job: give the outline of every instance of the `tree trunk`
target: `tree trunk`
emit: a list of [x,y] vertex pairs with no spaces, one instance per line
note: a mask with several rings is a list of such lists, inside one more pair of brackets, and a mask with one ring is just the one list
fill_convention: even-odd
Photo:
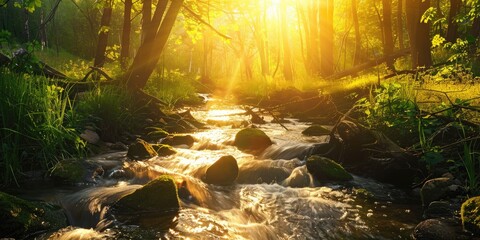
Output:
[[403,49],[405,47],[404,44],[403,25],[403,1],[405,0],[398,0],[397,5],[397,32],[399,47],[399,49]]
[[104,66],[105,60],[105,56],[106,50],[108,43],[109,32],[110,22],[112,14],[112,3],[111,1],[107,1],[103,10],[101,21],[99,34],[97,44],[95,57],[94,62],[94,66],[100,68]]
[[122,34],[121,47],[120,58],[120,62],[122,69],[126,68],[128,63],[130,52],[130,44],[131,22],[131,12],[133,4],[132,0],[125,0],[124,7],[124,14],[123,25]]
[[357,9],[357,0],[351,0],[352,14],[352,20],[354,25],[355,39],[355,48],[353,64],[355,66],[360,64],[363,60],[362,46],[360,29],[359,25]]
[[321,72],[324,77],[332,75],[334,72],[334,43],[333,38],[334,40],[333,23],[333,13],[334,9],[333,0],[326,1],[322,1],[320,4],[320,31],[322,38],[320,39],[321,45]]
[[280,4],[281,29],[282,38],[283,54],[283,73],[286,81],[292,81],[293,79],[293,70],[292,65],[291,50],[289,41],[288,26],[286,12],[286,0],[282,0]]
[[[394,44],[393,40],[392,23],[392,10],[391,6],[392,4],[392,0],[382,0],[383,10],[383,22],[382,22],[384,37],[384,48],[383,46],[385,56],[390,56],[393,52]],[[392,58],[388,58],[386,62],[387,68],[391,70],[394,70],[394,59]]]
[[445,38],[447,42],[449,42],[454,43],[458,37],[458,25],[456,21],[456,17],[459,12],[462,2],[462,0],[450,0],[450,8],[447,22],[448,26],[446,36]]
[[[158,3],[151,23],[146,33],[145,40],[141,46],[140,46],[132,64],[124,75],[123,80],[125,82],[128,89],[133,91],[141,89],[145,86],[157,63],[162,53],[164,47],[167,41],[174,24],[179,11],[183,4],[183,0],[172,0],[167,11],[166,9],[167,1],[163,1]],[[160,25],[159,29],[157,21]]]
[[143,43],[144,39],[145,41],[146,33],[147,29],[149,29],[149,25],[151,21],[152,16],[152,0],[143,0],[142,11],[142,25],[141,42]]
[[411,50],[412,62],[412,68],[425,67],[432,67],[431,49],[431,43],[429,33],[430,35],[430,28],[429,23],[425,23],[420,21],[423,14],[430,6],[430,0],[407,0],[406,12],[407,14],[407,27],[409,34]]

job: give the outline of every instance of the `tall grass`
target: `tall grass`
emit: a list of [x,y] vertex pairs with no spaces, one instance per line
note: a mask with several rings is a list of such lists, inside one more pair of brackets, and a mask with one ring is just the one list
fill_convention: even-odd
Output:
[[102,139],[115,142],[122,131],[130,131],[139,127],[141,116],[143,114],[142,107],[138,107],[134,98],[120,88],[113,86],[104,86],[102,87],[98,87],[84,94],[81,98],[77,100],[76,111],[81,117],[82,125],[88,125],[96,127],[100,132]]
[[164,76],[156,75],[152,76],[147,85],[145,90],[150,94],[160,99],[172,108],[181,102],[186,103],[193,104],[201,102],[197,95],[196,81],[182,73],[177,70],[167,71]]
[[16,182],[19,175],[25,171],[34,170],[48,170],[61,158],[76,156],[82,154],[85,144],[79,137],[78,133],[72,125],[75,116],[72,111],[71,104],[66,90],[52,85],[43,77],[35,77],[27,75],[12,73],[7,70],[0,69],[0,113],[1,119],[0,138],[0,182],[5,185]]

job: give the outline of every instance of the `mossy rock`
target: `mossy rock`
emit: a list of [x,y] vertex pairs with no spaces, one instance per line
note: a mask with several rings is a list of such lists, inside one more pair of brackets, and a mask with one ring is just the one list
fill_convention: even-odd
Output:
[[330,159],[325,157],[315,155],[308,158],[306,164],[308,171],[318,180],[344,181],[348,181],[353,179],[352,175],[345,170],[341,165]]
[[65,159],[67,160],[62,160],[58,162],[57,163],[52,170],[50,176],[54,178],[73,183],[82,181],[83,179],[86,175],[86,171],[84,163],[82,163],[82,160],[76,159]]
[[205,182],[212,184],[221,185],[232,185],[238,176],[239,170],[237,162],[234,157],[230,155],[225,155],[227,156],[223,156],[219,159],[206,170],[205,178]]
[[234,144],[237,148],[243,151],[250,151],[259,152],[264,150],[272,144],[271,139],[261,130],[253,128],[246,128],[241,130],[237,133],[235,137]]
[[160,157],[172,155],[176,153],[177,153],[170,145],[162,144],[152,144],[153,149],[157,152],[158,156],[162,156]]
[[20,239],[39,231],[48,230],[56,230],[66,226],[67,224],[67,220],[61,208],[49,205],[45,203],[28,201],[2,192],[0,192],[0,238],[18,238]]
[[461,215],[462,223],[465,229],[477,235],[478,236],[480,236],[480,196],[476,196],[469,199],[464,202],[461,207]]
[[130,145],[128,149],[127,156],[128,157],[135,160],[151,158],[158,155],[157,154],[156,152],[150,144],[145,141],[141,139],[137,139],[135,142]]
[[331,131],[320,125],[314,125],[310,126],[303,131],[302,130],[302,134],[309,136],[318,136],[329,135]]
[[119,212],[127,212],[131,211],[138,212],[144,212],[153,211],[153,212],[178,210],[180,206],[179,203],[177,188],[173,179],[169,176],[163,175],[149,182],[141,188],[137,189],[132,193],[123,197],[115,203],[115,208],[119,210]]
[[147,127],[146,129],[148,132],[146,138],[150,141],[158,141],[163,138],[167,137],[170,134],[163,129],[159,127]]

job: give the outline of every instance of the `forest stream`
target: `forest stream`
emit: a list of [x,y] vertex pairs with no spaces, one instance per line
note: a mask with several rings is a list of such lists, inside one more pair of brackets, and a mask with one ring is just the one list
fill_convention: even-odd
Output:
[[[156,157],[143,161],[127,161],[126,152],[116,152],[93,157],[88,160],[103,166],[108,169],[96,183],[73,187],[47,186],[31,186],[22,190],[30,198],[35,198],[62,205],[72,226],[52,234],[51,239],[144,239],[152,238],[177,239],[410,239],[414,227],[421,219],[422,211],[417,199],[412,198],[409,193],[389,185],[355,175],[353,180],[345,183],[329,182],[319,182],[313,179],[306,169],[304,155],[314,144],[327,141],[329,137],[317,137],[305,136],[300,133],[309,125],[292,119],[284,125],[288,131],[279,124],[271,123],[272,117],[263,116],[268,123],[259,126],[275,143],[257,156],[245,153],[228,144],[248,118],[241,106],[229,105],[220,100],[211,99],[204,107],[190,111],[200,121],[208,123],[208,128],[191,134],[197,140],[191,148],[175,146],[176,154],[166,157]],[[112,227],[105,223],[105,210],[112,201],[139,188],[148,181],[165,174],[173,176],[179,188],[181,210],[174,218],[163,222],[154,231],[128,225]],[[233,155],[237,161],[240,171],[235,184],[230,186],[220,186],[204,183],[200,177],[207,167],[223,155]],[[154,213],[143,215],[138,213],[143,222],[148,222]],[[152,226],[159,223],[152,219]]]

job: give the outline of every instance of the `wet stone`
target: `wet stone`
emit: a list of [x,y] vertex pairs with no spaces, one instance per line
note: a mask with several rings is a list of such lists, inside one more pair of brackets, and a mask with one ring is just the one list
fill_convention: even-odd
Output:
[[351,175],[339,164],[328,158],[314,155],[308,158],[306,164],[307,168],[311,175],[313,175],[316,179],[320,181],[324,180],[331,181],[349,181],[353,179],[352,175]]
[[261,130],[253,128],[246,128],[239,131],[235,136],[234,145],[238,148],[243,151],[247,151],[260,152],[264,150],[272,144],[271,139]]
[[415,227],[413,234],[414,239],[419,240],[449,240],[456,239],[456,235],[455,231],[451,226],[444,222],[440,220],[436,219],[428,219],[421,222]]
[[236,179],[238,175],[239,170],[236,159],[232,155],[223,156],[219,159],[206,170],[205,177],[205,182],[207,183],[219,185],[229,185],[233,184]]
[[137,139],[136,141],[129,146],[128,150],[127,155],[130,159],[137,160],[151,158],[157,155],[157,154],[151,145],[145,141],[141,139]]
[[330,134],[330,130],[329,130],[324,127],[320,125],[314,125],[310,126],[306,129],[302,131],[303,136],[304,135],[311,136],[317,136],[328,135]]

